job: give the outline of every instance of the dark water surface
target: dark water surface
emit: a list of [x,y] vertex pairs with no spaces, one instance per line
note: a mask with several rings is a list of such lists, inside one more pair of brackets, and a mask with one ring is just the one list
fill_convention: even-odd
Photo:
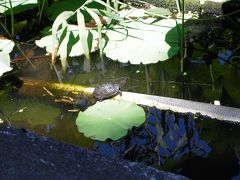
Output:
[[193,179],[206,179],[210,177],[221,179],[228,179],[239,174],[240,151],[240,143],[239,139],[240,133],[240,125],[227,123],[190,114],[179,114],[169,111],[162,111],[153,107],[145,107],[147,118],[145,122],[141,127],[130,130],[127,136],[117,141],[111,141],[101,142],[92,140],[79,133],[75,124],[77,113],[67,111],[70,107],[59,104],[57,105],[48,101],[44,98],[25,98],[7,95],[1,96],[0,117],[5,123],[10,122],[12,126],[25,129],[71,144],[89,148],[102,154],[111,157],[121,157],[128,160],[141,162],[147,165],[151,165],[157,168],[170,171],[184,175]]

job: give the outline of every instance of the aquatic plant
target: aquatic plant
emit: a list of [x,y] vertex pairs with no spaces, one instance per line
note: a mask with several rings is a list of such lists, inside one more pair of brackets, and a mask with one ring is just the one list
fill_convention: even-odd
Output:
[[[0,13],[3,13],[6,17],[6,15],[10,15],[11,17],[11,35],[13,38],[15,34],[14,25],[14,15],[18,13],[22,12],[28,9],[33,9],[31,8],[37,7],[38,0],[17,0],[19,1],[5,0],[6,1],[1,0],[0,3]],[[5,22],[5,28],[6,26],[6,20]]]
[[109,138],[109,139],[116,140],[121,138],[127,134],[128,130],[130,130],[133,126],[137,127],[141,125],[145,120],[145,113],[142,107],[139,106],[134,103],[124,101],[112,100],[104,100],[106,101],[98,102],[83,112],[79,112],[76,122],[79,132],[83,133],[86,136],[96,140],[104,141]]
[[10,41],[12,40],[4,39],[0,39],[0,78],[3,74],[3,73],[7,72],[13,69],[10,66],[10,58],[9,54],[12,50],[14,46],[14,42]]

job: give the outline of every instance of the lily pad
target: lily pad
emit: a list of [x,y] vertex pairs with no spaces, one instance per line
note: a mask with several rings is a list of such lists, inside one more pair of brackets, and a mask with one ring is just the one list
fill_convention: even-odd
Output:
[[129,62],[132,64],[139,64],[141,63],[146,64],[155,63],[159,61],[163,61],[168,59],[177,54],[179,49],[179,32],[176,20],[168,19],[158,20],[154,18],[150,18],[146,19],[141,19],[137,21],[130,21],[124,24],[117,25],[113,27],[113,29],[106,31],[106,38],[104,50],[103,50],[107,57],[125,63]]
[[124,101],[112,100],[104,100],[106,101],[98,102],[94,105],[90,107],[84,112],[79,112],[76,122],[79,132],[83,133],[87,137],[97,140],[103,141],[109,138],[113,140],[116,140],[121,138],[127,134],[129,129],[130,129],[134,126],[137,127],[141,125],[145,120],[145,113],[142,107],[139,106],[134,103]]

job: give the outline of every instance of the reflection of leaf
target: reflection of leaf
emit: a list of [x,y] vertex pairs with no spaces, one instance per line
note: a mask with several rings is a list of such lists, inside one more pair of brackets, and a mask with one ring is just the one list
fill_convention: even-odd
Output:
[[[164,112],[155,108],[150,108],[148,115],[148,128],[152,134],[156,134],[155,131],[157,131],[157,135],[156,139],[159,156],[161,162],[164,162],[166,159],[171,157],[174,160],[180,159],[182,157],[187,153],[191,152],[199,156],[206,156],[211,150],[210,146],[208,145],[206,141],[202,140],[200,136],[196,127],[194,118],[191,114],[181,115],[176,115],[175,113],[168,111]],[[151,125],[155,120],[155,128]]]
[[103,141],[109,138],[113,140],[116,140],[126,135],[129,129],[130,129],[134,126],[139,127],[145,120],[145,113],[143,109],[135,104],[123,101],[111,100],[106,100],[102,102],[98,102],[93,106],[89,107],[85,112],[79,112],[77,119],[76,118],[76,123],[80,132],[84,133],[85,136],[98,140]]

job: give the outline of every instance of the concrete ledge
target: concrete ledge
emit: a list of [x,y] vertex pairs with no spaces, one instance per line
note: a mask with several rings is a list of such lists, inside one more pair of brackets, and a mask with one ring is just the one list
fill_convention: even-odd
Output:
[[188,178],[171,173],[157,170],[153,168],[145,166],[139,163],[135,163],[119,159],[111,159],[87,149],[77,147],[53,140],[43,136],[39,136],[27,131],[10,127],[4,125],[0,125],[0,179],[59,179],[57,180],[66,179],[105,179],[103,180],[111,179],[115,179],[119,180],[124,179],[149,179],[153,180],[158,179],[166,179],[171,180],[176,179],[183,180]]

